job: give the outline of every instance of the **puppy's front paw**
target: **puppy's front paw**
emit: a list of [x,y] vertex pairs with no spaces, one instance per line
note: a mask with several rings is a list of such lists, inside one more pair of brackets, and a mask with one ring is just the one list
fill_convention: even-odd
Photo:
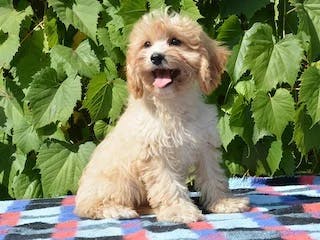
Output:
[[200,221],[204,219],[204,217],[202,213],[196,206],[191,203],[187,202],[184,203],[176,204],[168,206],[161,206],[157,214],[157,219],[160,221],[165,221],[181,223],[188,223],[193,222]]
[[101,218],[107,218],[122,219],[126,219],[135,218],[139,216],[137,212],[131,208],[119,205],[107,205],[109,206],[104,206],[101,210],[100,215],[101,213]]
[[208,210],[215,213],[229,213],[244,212],[248,210],[249,210],[249,199],[247,198],[224,198],[217,200]]

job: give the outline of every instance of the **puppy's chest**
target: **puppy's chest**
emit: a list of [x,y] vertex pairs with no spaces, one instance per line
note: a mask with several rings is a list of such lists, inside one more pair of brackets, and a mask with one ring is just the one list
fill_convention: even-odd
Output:
[[207,127],[200,123],[196,121],[192,121],[188,120],[184,121],[179,119],[175,119],[175,120],[164,122],[160,120],[153,122],[152,126],[145,125],[144,133],[144,141],[149,147],[151,155],[158,155],[161,157],[173,158],[178,159],[183,159],[188,162],[193,163],[197,159],[197,155],[201,152],[201,146],[208,142],[212,133]]

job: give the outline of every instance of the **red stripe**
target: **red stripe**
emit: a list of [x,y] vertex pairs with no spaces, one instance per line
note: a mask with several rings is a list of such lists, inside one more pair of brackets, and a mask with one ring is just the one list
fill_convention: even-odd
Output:
[[12,226],[10,227],[16,226],[20,218],[20,212],[7,212],[9,213],[4,213],[0,215],[0,226]]
[[267,186],[263,187],[257,187],[256,190],[257,191],[261,193],[273,195],[279,196],[283,195],[283,193],[276,191],[273,187]]
[[67,196],[67,197],[63,199],[61,203],[63,207],[64,206],[74,206],[75,204],[75,196]]
[[304,204],[302,205],[305,212],[307,213],[311,213],[320,212],[320,203],[312,203],[308,204]]
[[141,230],[139,231],[134,233],[128,234],[124,236],[123,237],[124,240],[147,240],[146,234],[146,230]]
[[193,230],[203,230],[207,229],[205,230],[213,229],[213,226],[207,222],[201,221],[203,222],[197,222],[189,223],[188,226]]
[[312,238],[305,232],[297,232],[288,231],[284,232],[281,232],[281,238],[284,240],[311,240]]
[[199,221],[201,222],[197,222],[189,223],[188,225],[191,230],[199,236],[199,240],[212,240],[210,239],[219,240],[225,240],[224,234],[215,230],[213,225],[212,224],[205,221]]
[[267,226],[262,228],[269,231],[281,231],[279,232],[283,231],[287,231],[288,230],[286,226]]
[[64,222],[56,224],[55,228],[58,230],[62,230],[73,229],[77,228],[77,221],[66,221],[68,222]]
[[320,219],[320,203],[312,203],[308,204],[303,204],[302,206],[304,210],[304,212],[309,213],[312,217],[316,219]]
[[54,232],[52,235],[52,238],[55,239],[60,239],[71,238],[75,237],[77,230],[77,221],[66,221],[68,222],[57,223],[55,227]]
[[316,176],[301,176],[299,179],[299,183],[303,185],[312,185],[314,181],[315,177]]

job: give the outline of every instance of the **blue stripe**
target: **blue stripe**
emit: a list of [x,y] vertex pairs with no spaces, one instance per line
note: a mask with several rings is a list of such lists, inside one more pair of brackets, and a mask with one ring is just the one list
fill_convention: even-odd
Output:
[[74,220],[76,220],[77,221],[81,219],[76,215],[74,214],[74,210],[75,206],[61,206],[60,209],[59,222],[64,222]]
[[16,200],[15,202],[14,200],[10,206],[9,205],[6,212],[19,212],[24,211],[26,207],[30,202],[30,200]]
[[124,234],[125,235],[135,233],[140,231],[141,229],[142,231],[141,220],[139,219],[134,219],[130,220],[122,220],[121,223],[121,227]]

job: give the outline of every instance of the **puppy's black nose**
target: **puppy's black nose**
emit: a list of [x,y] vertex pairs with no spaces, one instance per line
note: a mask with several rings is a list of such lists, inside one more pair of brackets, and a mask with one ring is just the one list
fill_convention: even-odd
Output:
[[164,59],[164,55],[159,53],[153,53],[151,56],[151,62],[155,65],[160,65]]

